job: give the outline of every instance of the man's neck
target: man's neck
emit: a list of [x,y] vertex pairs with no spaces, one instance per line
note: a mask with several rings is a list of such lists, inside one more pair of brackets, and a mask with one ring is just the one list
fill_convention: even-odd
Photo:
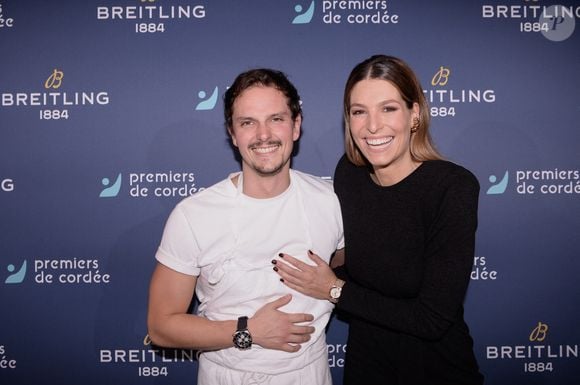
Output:
[[[266,199],[275,197],[287,190],[290,184],[290,173],[289,168],[283,168],[278,174],[265,176],[250,172],[246,172],[242,171],[243,179],[243,183],[242,190],[244,194],[250,197],[258,199]],[[239,178],[234,178],[237,180],[232,180],[236,186],[239,182]]]

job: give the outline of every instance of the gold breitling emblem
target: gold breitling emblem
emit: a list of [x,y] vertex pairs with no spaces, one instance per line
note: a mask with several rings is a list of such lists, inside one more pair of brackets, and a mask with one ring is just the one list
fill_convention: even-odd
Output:
[[438,85],[441,86],[445,86],[448,82],[451,71],[447,68],[443,66],[440,66],[439,70],[436,72],[431,81],[431,85],[434,86]]
[[62,80],[64,76],[64,72],[57,69],[54,69],[53,73],[49,76],[45,82],[44,87],[47,89],[51,88],[54,89],[59,89],[62,84]]
[[529,340],[533,342],[542,342],[546,338],[547,332],[549,328],[548,325],[541,322],[538,322],[538,324],[532,331],[529,337]]

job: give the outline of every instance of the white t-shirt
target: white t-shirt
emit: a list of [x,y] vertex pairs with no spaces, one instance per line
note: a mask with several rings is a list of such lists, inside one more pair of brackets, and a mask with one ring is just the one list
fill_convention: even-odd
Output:
[[[292,302],[279,309],[286,312],[314,314],[313,324],[316,330],[311,339],[296,353],[265,349],[255,344],[248,352],[232,348],[203,353],[208,360],[233,369],[274,374],[300,369],[326,352],[325,329],[333,307],[329,301],[309,298],[285,286],[273,270],[271,261],[280,253],[288,254],[313,265],[306,252],[311,250],[327,261],[333,252],[344,247],[342,220],[338,200],[329,181],[290,169],[290,187],[275,198],[257,199],[246,196],[242,191],[242,173],[235,174],[207,189],[183,200],[175,208],[168,219],[156,257],[159,262],[179,272],[197,277],[196,293],[199,300],[198,315],[214,320],[232,320],[244,315],[251,317],[263,305],[289,293],[293,295]],[[235,175],[239,175],[237,188],[231,180]]]

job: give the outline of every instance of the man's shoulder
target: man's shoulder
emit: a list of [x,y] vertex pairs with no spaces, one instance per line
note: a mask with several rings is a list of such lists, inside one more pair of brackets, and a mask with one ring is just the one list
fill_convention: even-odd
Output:
[[333,186],[332,181],[328,179],[303,172],[297,170],[291,169],[291,175],[296,184],[299,188],[304,189],[312,193],[333,194]]
[[228,177],[216,183],[185,198],[177,204],[183,208],[196,207],[207,207],[208,204],[215,203],[222,201],[235,196],[236,190],[231,179],[235,174],[230,174]]

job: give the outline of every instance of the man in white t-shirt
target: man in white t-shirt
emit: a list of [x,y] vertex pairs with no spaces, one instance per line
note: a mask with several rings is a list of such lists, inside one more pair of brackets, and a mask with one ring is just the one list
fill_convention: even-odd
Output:
[[[298,93],[283,73],[268,69],[255,69],[240,74],[224,95],[224,114],[229,134],[242,159],[242,171],[232,174],[226,179],[180,202],[168,218],[156,257],[158,262],[151,280],[148,319],[149,335],[155,345],[200,350],[198,384],[238,384],[255,383],[276,385],[295,384],[331,385],[326,346],[325,328],[333,308],[331,295],[327,300],[312,299],[288,288],[275,273],[275,258],[281,254],[289,254],[311,264],[308,253],[313,252],[328,261],[335,252],[340,259],[344,245],[342,222],[339,204],[330,182],[290,169],[293,147],[300,135],[302,115]],[[188,309],[194,292],[200,302],[196,315],[189,314]]]

